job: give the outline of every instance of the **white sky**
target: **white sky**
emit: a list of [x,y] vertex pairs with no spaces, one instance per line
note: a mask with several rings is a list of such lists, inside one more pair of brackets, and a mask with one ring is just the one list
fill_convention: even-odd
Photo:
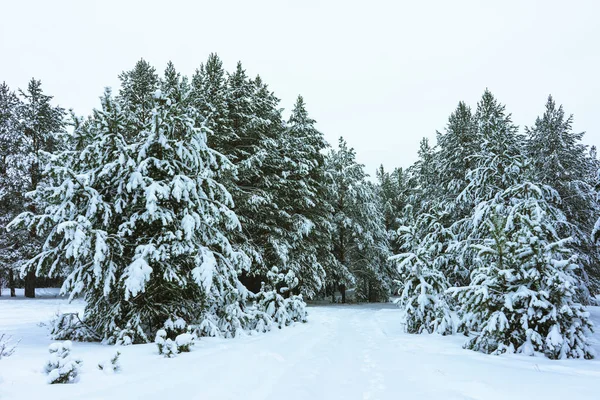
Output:
[[536,116],[542,113],[548,93],[575,115],[575,130],[587,131],[586,144],[600,144],[600,1],[316,1],[312,0],[234,1],[128,1],[0,0],[0,81],[4,80],[13,88],[24,87],[32,76],[42,80],[44,89],[63,107],[73,107],[78,114],[86,114],[97,105],[104,86],[118,87],[117,74],[132,67],[143,56],[161,71],[170,59],[180,72],[190,75],[211,51],[218,53],[230,71],[240,59],[251,76],[259,73],[282,101],[282,106],[289,110],[298,94],[304,95],[310,113],[331,144],[342,134],[357,151],[359,161],[365,164],[370,175],[381,162],[387,168],[410,165],[415,160],[418,144],[423,135],[434,139],[436,130],[441,130],[460,99],[474,106],[487,86],[496,95],[520,126],[533,124]]

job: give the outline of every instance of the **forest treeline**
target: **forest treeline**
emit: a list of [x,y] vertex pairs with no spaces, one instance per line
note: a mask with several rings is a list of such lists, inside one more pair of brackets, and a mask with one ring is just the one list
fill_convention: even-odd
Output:
[[543,352],[551,358],[592,357],[586,337],[592,326],[583,305],[593,303],[600,286],[596,221],[599,216],[596,150],[582,144],[582,133],[572,132],[572,118],[550,97],[537,120],[520,132],[503,106],[487,89],[473,110],[461,101],[434,145],[422,139],[416,164],[386,172],[381,166],[373,183],[343,138],[332,148],[317,129],[300,95],[286,120],[278,99],[261,77],[249,78],[240,62],[232,72],[226,72],[219,57],[212,53],[191,77],[182,76],[170,62],[162,74],[144,60],[119,75],[121,83],[116,94],[107,88],[91,116],[80,117],[52,104],[52,97],[43,92],[40,81],[32,79],[26,90],[13,91],[4,83],[0,89],[0,281],[12,288],[22,278],[26,296],[34,297],[36,281],[63,282],[64,292],[86,299],[85,322],[104,340],[115,343],[125,330],[136,342],[148,341],[167,321],[184,319],[201,335],[235,336],[238,331],[262,331],[306,319],[305,300],[340,296],[343,302],[349,289],[356,301],[385,301],[397,293],[407,332],[466,333],[469,337],[466,347],[486,352]]

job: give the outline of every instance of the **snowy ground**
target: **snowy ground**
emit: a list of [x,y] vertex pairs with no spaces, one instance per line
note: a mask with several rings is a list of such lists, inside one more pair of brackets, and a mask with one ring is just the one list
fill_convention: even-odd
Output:
[[[84,359],[80,383],[68,385],[47,385],[41,369],[47,359],[48,331],[38,324],[47,320],[59,309],[64,312],[82,310],[82,303],[69,304],[63,299],[54,297],[57,292],[42,289],[43,299],[8,299],[6,291],[0,299],[0,331],[23,339],[13,357],[0,360],[0,400],[41,398],[45,400],[58,399],[232,399],[255,400],[261,399],[312,400],[392,399],[397,400],[463,399],[502,400],[599,399],[600,361],[552,361],[542,357],[510,356],[489,356],[461,349],[463,338],[403,334],[398,324],[398,310],[389,305],[319,306],[310,308],[309,323],[260,335],[235,339],[203,338],[190,352],[169,360],[157,355],[154,344],[121,347],[123,371],[116,375],[105,375],[96,368],[97,363],[108,359],[115,351],[115,347],[84,343],[74,343],[73,355]],[[591,308],[596,326],[600,326],[600,308]],[[595,334],[594,345],[600,355],[600,334]]]

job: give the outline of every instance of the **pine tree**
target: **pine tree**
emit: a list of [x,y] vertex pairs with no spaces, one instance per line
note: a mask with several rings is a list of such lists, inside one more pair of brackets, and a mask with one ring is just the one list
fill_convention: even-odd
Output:
[[401,249],[406,251],[391,257],[397,264],[400,277],[400,297],[397,301],[403,312],[403,322],[407,333],[432,333],[449,334],[453,333],[455,326],[446,292],[450,286],[445,274],[452,262],[452,252],[450,247],[454,239],[451,230],[444,227],[441,221],[444,216],[442,212],[436,211],[432,213],[424,213],[419,215],[413,225],[399,227]]
[[[159,87],[160,81],[155,69],[146,60],[140,59],[132,70],[123,72],[118,76],[121,83],[121,87],[119,93],[119,101],[122,105],[124,111],[127,111],[128,118],[128,124],[133,126],[127,129],[130,135],[136,132],[140,132],[147,128],[151,122],[153,103],[154,105],[154,93]],[[134,137],[124,137],[128,142],[132,142],[138,139]]]
[[199,333],[235,336],[239,330],[252,328],[256,316],[243,310],[249,294],[237,278],[238,271],[248,264],[247,257],[233,249],[228,240],[229,231],[239,229],[239,223],[231,208],[231,196],[218,180],[220,173],[230,165],[223,156],[207,147],[205,131],[195,127],[195,111],[189,104],[187,91],[174,89],[167,93],[155,90],[152,99],[145,98],[144,107],[149,107],[147,125],[131,124],[138,116],[139,109],[122,97],[116,102],[108,92],[104,97],[101,110],[96,110],[89,123],[81,125],[74,135],[83,137],[79,142],[88,144],[80,151],[65,151],[54,157],[49,171],[57,185],[38,188],[36,196],[49,202],[42,211],[23,213],[14,224],[40,227],[46,238],[42,252],[27,262],[27,266],[47,275],[53,275],[66,268],[69,275],[62,288],[72,296],[83,295],[86,301],[85,322],[109,341],[114,341],[120,330],[127,326],[135,333],[134,342],[148,341],[167,319],[179,317],[198,324]]
[[11,289],[11,296],[15,297],[15,272],[19,270],[19,262],[22,258],[28,238],[27,232],[20,232],[10,233],[6,231],[6,227],[11,220],[23,210],[24,198],[24,188],[28,187],[28,176],[27,171],[29,167],[25,137],[20,130],[18,112],[20,105],[20,100],[4,81],[0,86],[0,250],[0,288],[5,281]]
[[535,352],[543,352],[550,358],[592,358],[592,353],[586,338],[592,328],[588,313],[574,299],[577,279],[573,272],[576,258],[566,245],[569,239],[562,239],[557,236],[555,227],[564,222],[565,216],[551,204],[559,198],[555,190],[547,186],[539,186],[528,182],[513,185],[490,200],[479,204],[472,223],[483,239],[472,247],[477,250],[476,267],[471,274],[471,283],[468,287],[453,289],[461,301],[464,314],[464,328],[473,335],[464,347],[488,353],[518,352],[531,355]]
[[384,224],[387,234],[387,238],[392,254],[396,254],[400,253],[400,243],[398,235],[398,230],[406,222],[406,207],[409,206],[409,200],[410,190],[408,184],[408,177],[402,168],[396,168],[390,173],[384,170],[383,165],[377,170],[378,190],[378,196],[381,203],[381,208],[383,212]]
[[[549,96],[544,114],[536,119],[534,126],[526,129],[528,135],[527,142],[527,148],[528,156],[535,168],[536,180],[543,184],[552,186],[557,190],[562,200],[560,208],[566,216],[568,223],[560,227],[560,233],[565,236],[572,236],[574,240],[572,245],[583,268],[578,269],[583,273],[583,279],[597,291],[600,287],[600,269],[596,266],[600,260],[597,252],[590,240],[594,219],[589,216],[598,216],[599,208],[595,198],[594,184],[592,180],[593,160],[588,153],[586,146],[581,143],[584,133],[578,133],[572,132],[572,124],[573,116],[566,116],[562,106],[557,107],[553,98]],[[582,287],[583,292],[587,292],[588,288]],[[588,292],[585,297],[590,297]]]
[[345,290],[352,285],[356,284],[358,299],[374,300],[389,295],[393,272],[388,259],[390,255],[383,220],[383,214],[376,200],[376,188],[366,180],[367,176],[364,171],[364,166],[355,162],[355,150],[348,147],[344,139],[340,137],[338,149],[330,151],[327,160],[327,173],[329,177],[329,200],[333,210],[333,252],[338,264],[328,274],[328,282],[332,290],[339,289],[342,295],[342,302],[346,301]]
[[226,76],[220,59],[215,53],[211,53],[208,58],[205,64],[201,64],[192,77],[191,85],[192,87],[195,107],[198,111],[200,116],[205,116],[205,120],[198,123],[204,123],[208,136],[208,143],[210,147],[220,152],[224,152],[231,150],[228,145],[234,138],[234,134],[229,117],[229,112],[227,98],[227,92],[228,90]]
[[453,223],[467,216],[474,205],[457,202],[457,198],[467,186],[467,172],[473,167],[474,157],[479,148],[476,123],[470,108],[464,102],[460,102],[454,112],[450,115],[446,129],[444,133],[437,133],[437,145],[439,150],[436,156],[437,185],[441,188],[442,194],[440,200],[446,208],[450,209],[449,219]]
[[[22,100],[18,108],[18,116],[20,120],[19,129],[21,137],[20,144],[21,150],[20,159],[28,164],[26,168],[27,174],[27,184],[21,188],[22,193],[36,189],[42,180],[42,173],[47,155],[60,149],[65,126],[65,111],[60,107],[55,107],[51,105],[52,96],[44,94],[39,80],[31,79],[26,91],[19,90]],[[38,251],[40,244],[36,239],[36,232],[34,228],[28,232],[27,244],[21,244],[21,257],[29,257]],[[23,268],[21,272],[25,279],[25,297],[35,297],[36,274],[34,270]],[[36,213],[37,203],[26,201],[26,207]],[[15,231],[11,234],[23,237],[25,233],[21,231]]]
[[499,192],[504,190],[518,181],[521,170],[519,163],[514,161],[518,158],[522,159],[523,137],[517,133],[518,129],[512,122],[510,114],[506,114],[505,107],[496,100],[489,90],[485,90],[474,117],[477,131],[477,139],[480,146],[472,157],[472,166],[467,172],[467,178],[468,184],[459,197],[474,204],[491,199]]
[[268,271],[275,266],[285,271],[291,248],[288,224],[290,217],[286,212],[279,196],[282,187],[286,182],[282,174],[284,161],[280,155],[281,137],[285,129],[278,106],[279,101],[258,76],[255,80],[248,80],[240,63],[238,63],[237,70],[228,78],[228,108],[231,127],[235,135],[235,139],[228,143],[223,152],[235,164],[235,176],[230,188],[236,207],[236,212],[240,219],[244,231],[234,241],[252,260],[252,274],[244,276],[244,282],[256,293],[260,288],[260,282],[264,280]]
[[278,148],[280,156],[283,161],[280,182],[275,188],[276,200],[283,215],[290,249],[285,268],[293,271],[300,281],[298,287],[300,292],[311,298],[324,289],[326,270],[335,263],[330,250],[330,227],[329,223],[331,212],[330,207],[326,200],[325,161],[322,152],[327,146],[322,134],[314,127],[315,121],[309,117],[303,98],[299,96],[293,109],[284,134],[280,136]]
[[410,195],[412,197],[410,201],[416,211],[426,211],[437,203],[438,195],[438,187],[436,186],[437,174],[435,163],[436,152],[431,146],[427,138],[423,138],[420,143],[418,154],[418,159],[410,168],[410,179],[409,184],[412,189]]

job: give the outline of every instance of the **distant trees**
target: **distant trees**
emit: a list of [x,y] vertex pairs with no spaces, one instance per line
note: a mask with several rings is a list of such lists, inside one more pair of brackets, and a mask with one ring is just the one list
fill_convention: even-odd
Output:
[[[21,212],[26,210],[35,211],[39,204],[26,197],[26,193],[44,184],[42,173],[47,161],[47,155],[61,147],[65,130],[65,112],[62,108],[51,105],[52,96],[44,94],[39,80],[31,79],[26,90],[14,94],[4,82],[0,87],[0,249],[0,275],[7,281],[14,296],[14,280],[21,270],[22,262],[38,252],[41,244],[35,230],[14,230],[9,233],[6,229],[9,222]],[[25,276],[25,297],[35,297],[36,278],[35,269],[27,269],[22,271]]]

